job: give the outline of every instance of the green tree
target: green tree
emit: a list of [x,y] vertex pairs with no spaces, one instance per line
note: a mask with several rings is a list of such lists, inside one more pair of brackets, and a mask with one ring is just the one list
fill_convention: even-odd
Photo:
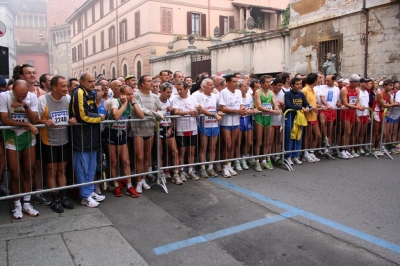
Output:
[[283,17],[282,28],[287,28],[289,26],[290,20],[290,5],[289,3],[283,14]]

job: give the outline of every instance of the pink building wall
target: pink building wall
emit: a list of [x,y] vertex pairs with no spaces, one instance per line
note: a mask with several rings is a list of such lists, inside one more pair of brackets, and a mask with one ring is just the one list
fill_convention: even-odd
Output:
[[40,75],[44,74],[45,73],[49,73],[49,60],[47,54],[18,54],[17,57],[17,64],[22,64],[29,63],[33,61],[33,63],[37,73],[37,80],[39,80]]

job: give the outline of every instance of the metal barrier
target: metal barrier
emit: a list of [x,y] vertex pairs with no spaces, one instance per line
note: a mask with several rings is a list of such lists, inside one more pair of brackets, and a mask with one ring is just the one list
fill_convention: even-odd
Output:
[[[395,145],[400,143],[399,132],[399,126],[400,108],[397,107],[385,108],[382,114],[382,125],[380,131],[380,135],[379,132],[373,132],[378,134],[374,136],[377,138],[379,137],[379,144],[377,139],[375,139],[376,143],[375,144],[375,149],[386,155],[393,160],[391,154],[396,154],[399,152],[395,149],[397,148],[387,149],[385,146],[391,145],[389,146]],[[376,144],[380,145],[376,148]],[[378,156],[375,157],[378,159]]]
[[[0,200],[2,200],[49,192],[79,187],[94,184],[103,184],[103,188],[106,188],[106,182],[118,181],[130,178],[134,178],[146,175],[154,174],[158,176],[150,186],[156,185],[161,186],[166,193],[169,193],[164,180],[159,177],[159,171],[156,169],[149,171],[145,170],[138,173],[129,172],[129,174],[119,175],[115,177],[110,177],[112,168],[107,165],[100,165],[99,171],[101,174],[101,179],[82,183],[76,183],[76,175],[73,167],[62,167],[63,172],[71,171],[72,177],[70,181],[73,183],[52,188],[43,189],[47,178],[44,175],[44,168],[41,159],[46,151],[42,150],[41,136],[35,139],[38,140],[34,146],[38,150],[37,154],[19,152],[20,156],[17,160],[12,160],[7,157],[7,152],[5,139],[4,130],[9,129],[15,129],[15,127],[7,126],[0,126],[0,132],[2,133],[3,141],[0,151],[0,156],[3,156],[0,161],[4,162],[8,162],[8,167],[4,166],[5,170],[3,176],[2,183],[6,185],[6,189],[10,191],[11,173],[12,168],[17,171],[18,185],[20,191],[22,185],[21,182],[21,175],[29,176],[29,180],[24,179],[29,186],[29,190],[25,187],[24,192],[0,197]],[[107,125],[113,123],[136,123],[146,121],[151,121],[155,124],[154,133],[154,138],[158,140],[159,136],[158,123],[152,118],[144,119],[129,119],[116,121],[112,120],[103,121],[99,124],[104,125],[101,130],[111,130]],[[73,157],[72,148],[74,144],[73,138],[69,138],[68,149],[70,154],[68,160],[70,166],[73,165]],[[24,165],[26,169],[22,169],[21,156],[28,156],[32,165]],[[72,126],[66,123],[61,123],[56,126],[74,127],[84,126],[88,124],[77,124]],[[120,169],[120,158],[119,149],[117,149],[117,174]],[[104,141],[99,142],[100,151],[104,150]],[[45,124],[35,125],[38,129],[45,127]],[[104,153],[109,159],[111,155],[109,151]],[[159,165],[159,155],[156,158],[156,164]],[[18,164],[15,168],[9,163]],[[160,146],[156,145],[157,154]],[[132,152],[134,149],[131,147],[128,149]],[[32,190],[34,185],[37,190]],[[14,144],[18,146],[18,140]],[[36,160],[35,165],[32,161]],[[0,171],[2,167],[0,163]]]

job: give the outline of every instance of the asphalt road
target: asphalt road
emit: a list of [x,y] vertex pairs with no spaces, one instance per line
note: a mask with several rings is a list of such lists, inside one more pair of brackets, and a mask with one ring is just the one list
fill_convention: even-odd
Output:
[[300,166],[295,166],[295,172],[279,169],[258,173],[253,170],[241,171],[238,176],[230,178],[202,179],[198,181],[189,181],[180,186],[168,182],[169,194],[164,194],[159,186],[145,192],[136,200],[127,196],[116,198],[110,193],[106,193],[107,199],[99,208],[139,254],[151,265],[351,265],[400,265],[400,199],[399,190],[400,184],[399,165],[400,155],[395,155],[393,160],[386,158],[376,159],[372,157],[333,161],[323,160],[318,163],[305,163]]

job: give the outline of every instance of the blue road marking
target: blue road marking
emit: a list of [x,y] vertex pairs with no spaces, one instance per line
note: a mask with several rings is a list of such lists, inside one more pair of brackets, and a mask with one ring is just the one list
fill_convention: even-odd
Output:
[[320,223],[330,227],[337,230],[341,231],[356,237],[364,240],[368,242],[379,246],[395,252],[400,254],[400,245],[396,244],[363,232],[349,227],[334,221],[324,218],[312,213],[310,213],[292,206],[278,201],[264,196],[262,195],[227,182],[219,179],[210,179],[210,180],[223,186],[228,187],[239,192],[263,201],[276,206],[284,209],[288,211],[294,211],[303,216],[309,219]]
[[278,215],[253,221],[239,225],[224,229],[211,233],[181,241],[169,244],[152,249],[158,255],[165,254],[179,249],[188,247],[197,244],[205,242],[214,240],[216,239],[234,234],[247,230],[268,224],[280,221],[297,215],[299,212],[295,212],[289,211],[279,215]]

